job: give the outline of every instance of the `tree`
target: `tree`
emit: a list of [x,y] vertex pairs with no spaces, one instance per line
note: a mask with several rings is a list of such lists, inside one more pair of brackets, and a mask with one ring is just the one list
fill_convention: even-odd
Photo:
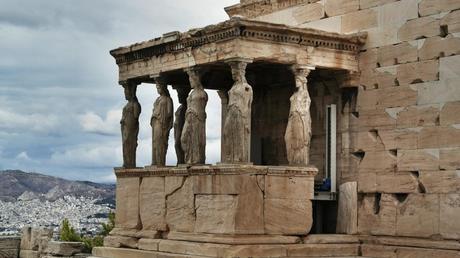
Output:
[[70,242],[81,242],[81,237],[76,233],[74,228],[70,225],[70,223],[66,217],[62,222],[61,224],[60,233],[60,239],[61,241]]
[[105,236],[109,235],[110,231],[115,227],[115,213],[111,212],[110,214],[109,212],[108,219],[109,219],[108,223],[102,223],[101,226],[102,227],[101,230],[100,235]]

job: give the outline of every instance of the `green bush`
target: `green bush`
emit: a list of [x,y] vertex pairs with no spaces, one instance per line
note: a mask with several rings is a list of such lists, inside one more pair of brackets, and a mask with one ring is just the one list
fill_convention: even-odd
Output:
[[100,232],[96,236],[92,237],[86,236],[82,236],[76,233],[74,228],[70,224],[69,220],[65,218],[62,222],[60,230],[60,241],[69,242],[82,242],[84,245],[84,252],[91,253],[93,247],[103,246],[103,238],[108,235],[115,225],[115,214],[110,212],[108,217],[109,221],[101,224]]
[[103,246],[103,236],[97,236],[93,237],[84,237],[83,236],[82,241],[84,245],[84,250],[82,250],[86,253],[91,253],[94,247]]

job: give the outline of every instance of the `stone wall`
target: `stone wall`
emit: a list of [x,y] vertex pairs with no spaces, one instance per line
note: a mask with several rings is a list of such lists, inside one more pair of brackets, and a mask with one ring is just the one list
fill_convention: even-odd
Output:
[[18,237],[0,237],[0,258],[14,258],[18,257],[19,253],[19,248],[21,239]]
[[460,223],[458,217],[460,207],[460,110],[460,0],[325,0],[320,2],[302,4],[254,18],[260,20],[319,29],[346,34],[361,31],[368,32],[368,38],[359,58],[361,75],[355,116],[350,114],[348,127],[349,139],[342,141],[342,163],[347,165],[348,174],[357,174],[359,198],[358,231],[363,234],[409,236],[431,238],[460,239]]
[[[9,258],[41,258],[64,257],[68,257],[85,258],[91,255],[83,253],[84,247],[83,243],[79,242],[60,242],[52,240],[53,234],[53,229],[40,227],[30,227],[28,226],[23,228],[21,237],[17,239],[18,242],[15,256],[5,256]],[[0,258],[2,258],[0,251]]]

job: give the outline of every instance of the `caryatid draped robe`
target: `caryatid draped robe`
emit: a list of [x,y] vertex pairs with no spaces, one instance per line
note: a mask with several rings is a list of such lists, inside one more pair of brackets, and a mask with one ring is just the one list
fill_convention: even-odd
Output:
[[185,158],[185,164],[204,164],[206,155],[205,153],[206,139],[206,114],[205,109],[208,100],[208,96],[200,82],[199,77],[196,71],[189,71],[190,82],[193,89],[187,99],[187,108],[183,130],[182,129],[181,143]]
[[185,122],[185,117],[187,109],[187,97],[190,90],[188,88],[186,89],[182,88],[177,90],[180,105],[175,112],[174,127],[175,148],[177,160],[177,164],[184,164],[185,162],[185,156],[184,151],[182,147],[181,141],[182,133]]
[[224,151],[224,163],[246,163],[250,161],[251,112],[251,109],[253,97],[253,91],[251,86],[246,81],[245,75],[246,63],[239,62],[231,64],[232,68],[232,72],[235,82],[231,89],[228,92],[229,99],[228,100],[227,113],[225,119],[223,140],[225,144],[223,151]]
[[134,86],[130,86],[126,85],[125,88],[125,96],[128,102],[124,107],[122,113],[122,117],[120,122],[121,126],[122,141],[123,157],[123,168],[132,168],[136,167],[136,151],[138,143],[137,142],[139,130],[139,118],[141,111],[141,107],[135,95],[136,90]]
[[309,70],[298,70],[294,69],[296,85],[297,91],[290,97],[290,110],[288,122],[285,135],[286,148],[289,165],[300,166],[306,166],[309,162],[309,156],[311,137],[311,117],[310,110],[311,100],[308,92],[307,83],[307,77],[309,73]]
[[173,103],[171,98],[168,94],[164,93],[158,97],[154,103],[153,113],[151,118],[152,134],[152,165],[165,166],[166,162],[166,155],[168,147],[168,143],[170,131],[173,126]]

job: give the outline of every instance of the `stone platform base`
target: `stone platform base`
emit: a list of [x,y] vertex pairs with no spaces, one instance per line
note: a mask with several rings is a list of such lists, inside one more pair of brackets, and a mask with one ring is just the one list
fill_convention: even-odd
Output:
[[115,229],[110,235],[140,238],[162,238],[155,236],[155,232],[175,232],[238,235],[308,235],[312,225],[312,205],[311,201],[314,197],[314,177],[317,172],[317,168],[305,167],[279,167],[244,165],[222,165],[215,166],[207,165],[187,167],[150,167],[131,169],[116,169],[117,180],[116,201],[116,214]]
[[164,239],[149,239],[139,240],[137,249],[102,247],[93,249],[93,256],[100,258],[141,258],[172,257],[188,257],[192,258],[205,257],[323,257],[340,257],[344,258],[359,257],[390,258],[460,258],[460,243],[456,241],[437,241],[413,238],[391,237],[358,236],[346,235],[311,235],[301,239],[301,243],[289,244],[225,244],[205,243]]

